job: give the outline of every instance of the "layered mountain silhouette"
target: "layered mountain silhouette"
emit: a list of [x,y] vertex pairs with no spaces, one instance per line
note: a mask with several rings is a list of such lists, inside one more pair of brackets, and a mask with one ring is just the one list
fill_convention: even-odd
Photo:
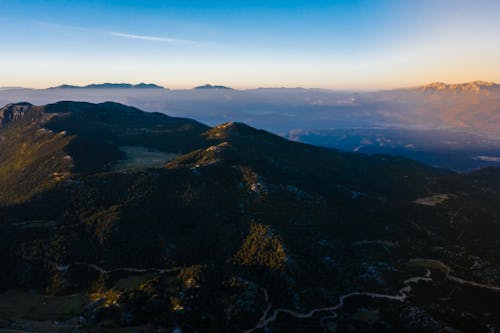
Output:
[[210,89],[215,89],[215,90],[219,89],[234,90],[231,88],[226,86],[216,85],[207,84],[199,86],[198,86],[193,89],[201,90]]
[[71,85],[66,84],[54,87],[48,89],[165,89],[164,87],[154,84],[148,83],[150,84],[142,83],[137,84],[121,83],[104,83],[100,84],[91,84],[83,86]]
[[141,109],[196,119],[209,124],[214,125],[230,120],[242,122],[280,134],[285,134],[295,130],[312,131],[353,128],[360,129],[406,129],[413,130],[456,131],[496,140],[500,138],[500,120],[498,116],[497,107],[500,100],[500,90],[495,83],[477,81],[460,84],[434,83],[418,87],[383,91],[363,92],[336,91],[320,89],[288,88],[268,88],[240,90],[222,86],[208,85],[182,90],[154,89],[135,89],[142,85],[118,84],[91,85],[86,87],[70,89],[10,89],[0,91],[0,104],[5,104],[15,101],[25,101],[39,105],[65,100],[75,100],[93,102],[113,101],[137,107]]
[[116,103],[61,102],[39,106],[27,103],[9,104],[0,109],[0,221],[0,264],[2,268],[0,305],[13,298],[26,300],[32,306],[12,308],[11,316],[0,316],[0,326],[36,331],[143,330],[235,332],[257,331],[296,332],[329,330],[366,332],[467,331],[500,327],[499,317],[490,314],[500,306],[499,225],[500,171],[492,167],[464,175],[430,167],[405,158],[347,153],[295,142],[235,121],[210,127],[193,120],[146,112]]

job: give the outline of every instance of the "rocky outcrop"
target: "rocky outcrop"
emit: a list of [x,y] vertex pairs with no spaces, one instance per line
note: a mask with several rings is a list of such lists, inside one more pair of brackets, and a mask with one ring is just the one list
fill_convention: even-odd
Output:
[[33,105],[29,103],[24,102],[22,103],[16,103],[8,104],[0,109],[0,128],[11,122],[16,120],[20,118],[28,111],[29,111],[32,106]]

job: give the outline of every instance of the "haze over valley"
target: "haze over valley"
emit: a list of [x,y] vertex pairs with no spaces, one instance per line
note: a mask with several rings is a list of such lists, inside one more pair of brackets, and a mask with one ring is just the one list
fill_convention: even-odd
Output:
[[152,84],[96,84],[85,86],[64,85],[46,89],[6,89],[0,92],[0,105],[22,100],[38,105],[65,100],[96,102],[114,101],[146,110],[176,116],[192,118],[209,125],[215,125],[229,121],[238,121],[273,132],[290,139],[332,148],[363,153],[382,153],[403,155],[435,166],[464,171],[480,167],[497,165],[500,155],[500,85],[481,81],[459,84],[435,83],[411,88],[366,92],[335,91],[320,89],[290,88],[267,88],[239,90],[224,86],[203,85],[187,90],[173,90]]

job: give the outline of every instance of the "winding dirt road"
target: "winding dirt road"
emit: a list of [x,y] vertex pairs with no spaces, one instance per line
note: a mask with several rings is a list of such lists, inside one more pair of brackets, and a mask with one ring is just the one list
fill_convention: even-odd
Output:
[[457,283],[487,289],[492,291],[499,292],[500,290],[500,286],[496,286],[480,283],[474,281],[466,280],[456,276],[451,275],[452,269],[441,261],[433,259],[412,259],[408,262],[411,263],[421,264],[425,265],[425,263],[431,263],[437,265],[441,267],[445,273],[445,277],[449,280]]
[[57,271],[64,272],[74,266],[86,266],[95,270],[103,274],[111,274],[115,272],[124,272],[139,273],[156,272],[162,274],[170,272],[179,271],[182,267],[175,267],[166,269],[162,268],[143,268],[123,267],[111,269],[105,269],[95,264],[82,262],[75,262],[71,264],[61,265],[52,261],[46,259],[40,258],[24,257],[24,259],[31,260],[41,260],[46,262],[56,268]]
[[267,307],[259,321],[255,327],[249,330],[245,331],[245,333],[250,333],[266,326],[270,323],[276,320],[279,314],[283,313],[299,319],[310,318],[320,312],[332,312],[337,310],[344,306],[345,300],[356,296],[361,296],[373,298],[386,299],[397,301],[404,301],[413,288],[409,285],[412,283],[417,283],[421,281],[425,281],[427,282],[432,281],[431,273],[428,269],[426,275],[422,277],[413,277],[404,281],[404,287],[399,290],[398,294],[394,295],[368,292],[353,292],[340,296],[337,304],[329,307],[317,308],[305,313],[297,312],[289,309],[279,308],[273,311],[271,316],[267,316],[272,306],[271,302],[268,303]]
[[[421,282],[432,282],[431,273],[428,266],[425,276],[420,276],[409,278],[403,282],[404,287],[400,289],[396,295],[367,292],[353,292],[340,296],[338,303],[333,306],[313,309],[309,312],[303,313],[288,309],[282,308],[275,309],[269,317],[269,313],[272,307],[272,303],[270,301],[255,327],[244,332],[250,333],[258,329],[263,328],[277,319],[279,314],[286,314],[299,319],[310,318],[320,312],[331,312],[329,316],[321,318],[321,323],[326,318],[337,318],[335,311],[343,307],[345,300],[354,297],[365,297],[381,299],[386,299],[394,301],[405,301],[412,290],[411,284],[415,284]],[[425,267],[428,264],[436,265],[441,267],[445,273],[445,278],[456,283],[487,289],[496,292],[500,291],[500,286],[489,285],[467,280],[451,275],[452,269],[441,261],[433,259],[411,259],[410,263],[420,264]],[[266,302],[269,296],[265,290]]]

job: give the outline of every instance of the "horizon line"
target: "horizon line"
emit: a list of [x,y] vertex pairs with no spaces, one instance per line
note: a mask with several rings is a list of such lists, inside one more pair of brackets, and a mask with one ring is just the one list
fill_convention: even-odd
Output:
[[[494,81],[474,80],[472,81],[460,82],[434,81],[426,83],[414,85],[407,85],[395,86],[384,88],[332,88],[316,87],[294,86],[267,86],[239,87],[235,88],[231,85],[221,84],[216,84],[208,83],[195,85],[188,87],[185,86],[181,87],[171,87],[156,83],[143,81],[135,83],[127,82],[115,82],[109,81],[97,83],[93,82],[84,84],[78,84],[62,83],[58,85],[42,87],[14,86],[2,85],[0,89],[9,90],[19,89],[42,90],[53,89],[68,86],[78,88],[84,88],[91,85],[120,84],[126,84],[134,86],[142,84],[155,85],[166,90],[191,90],[199,87],[208,86],[219,86],[239,91],[262,89],[295,89],[318,90],[343,91],[377,91],[394,90],[418,88],[429,86],[434,84],[457,85],[473,84],[498,85],[498,83]],[[155,89],[153,88],[141,88],[144,89]],[[110,90],[114,88],[106,88]]]

